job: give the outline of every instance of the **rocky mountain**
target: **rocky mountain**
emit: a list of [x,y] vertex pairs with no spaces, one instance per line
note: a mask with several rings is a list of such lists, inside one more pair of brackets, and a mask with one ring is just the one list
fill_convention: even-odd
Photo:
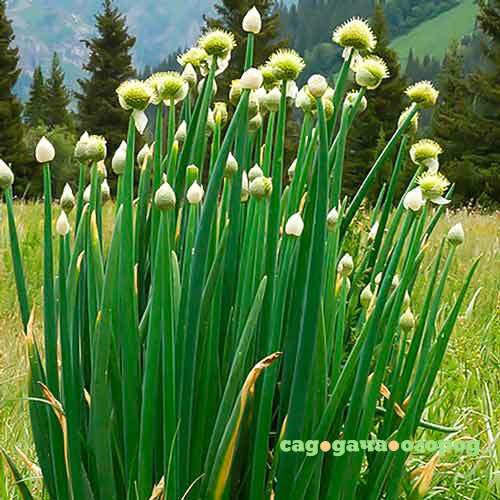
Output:
[[[100,10],[102,0],[7,0],[7,12],[13,23],[17,44],[20,49],[23,75],[19,84],[20,95],[24,94],[31,79],[32,72],[37,63],[47,67],[54,51],[59,53],[70,85],[74,86],[77,78],[81,75],[81,65],[86,56],[86,51],[81,40],[91,37],[94,31],[94,14]],[[203,14],[210,11],[215,0],[115,0],[115,4],[127,17],[130,33],[137,37],[134,59],[136,66],[140,68],[147,64],[155,64],[179,47],[184,47],[194,41],[198,34]]]

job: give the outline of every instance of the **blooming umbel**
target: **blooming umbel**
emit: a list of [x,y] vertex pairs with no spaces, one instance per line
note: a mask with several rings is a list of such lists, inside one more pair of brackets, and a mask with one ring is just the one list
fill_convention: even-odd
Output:
[[4,161],[0,159],[0,189],[5,190],[11,187],[14,181],[14,175],[11,169]]
[[206,52],[210,56],[224,59],[229,55],[236,46],[235,36],[230,32],[219,29],[214,29],[201,36],[198,42],[198,46]]
[[36,159],[38,163],[47,163],[53,161],[55,154],[55,150],[52,144],[43,136],[38,143],[36,147],[35,154]]
[[422,192],[424,198],[429,200],[437,204],[445,204],[449,203],[449,200],[444,199],[443,195],[445,191],[450,184],[448,180],[440,173],[430,173],[428,172],[421,175],[417,180],[418,185]]
[[182,67],[186,67],[190,65],[194,68],[198,69],[206,61],[208,54],[204,49],[200,47],[192,47],[182,54],[177,57],[177,61]]
[[429,108],[435,105],[438,97],[439,93],[434,87],[431,82],[427,81],[421,81],[412,85],[406,89],[405,93],[409,97],[411,101],[417,104],[423,108]]
[[371,90],[376,89],[381,84],[382,80],[389,77],[389,72],[386,63],[379,56],[367,56],[359,61],[356,66],[355,75],[356,82],[361,86]]
[[69,214],[73,209],[76,203],[70,184],[66,183],[62,192],[60,200],[60,205],[63,211]]
[[260,14],[254,5],[247,13],[244,17],[242,23],[242,27],[244,31],[250,33],[257,34],[261,31],[262,27],[262,19]]
[[465,237],[465,236],[463,227],[461,223],[459,223],[451,227],[447,235],[447,240],[453,245],[457,246],[464,243]]
[[119,101],[123,109],[128,110],[132,110],[132,115],[134,119],[136,127],[140,134],[143,133],[147,125],[148,120],[144,111],[150,103],[154,92],[150,85],[144,82],[137,80],[130,80],[121,84],[116,91],[118,95]]
[[438,156],[443,151],[440,145],[435,141],[428,139],[422,139],[410,147],[410,155],[411,159],[415,164],[422,165],[428,169],[430,173],[436,173],[439,167]]
[[376,38],[370,26],[365,20],[355,17],[337,27],[333,33],[332,41],[345,48],[349,48],[372,52],[376,45]]
[[275,74],[272,67],[268,64],[266,64],[259,67],[259,69],[263,77],[263,84],[266,89],[269,90],[273,89],[277,85],[278,81],[276,78]]
[[285,233],[290,236],[300,237],[303,231],[304,227],[304,223],[302,217],[300,213],[294,213],[288,220],[285,226]]
[[112,168],[113,172],[117,175],[122,175],[125,170],[127,150],[127,143],[124,141],[122,141],[119,147],[116,151],[112,159]]
[[107,154],[106,140],[104,137],[97,135],[90,135],[87,140],[85,149],[86,151],[86,160],[98,162],[104,160]]
[[172,71],[161,72],[151,75],[145,82],[153,89],[152,102],[157,105],[163,101],[166,106],[174,105],[183,100],[187,95],[189,91],[189,84],[178,72]]
[[270,56],[267,65],[272,68],[276,79],[288,81],[296,80],[305,67],[304,61],[297,52],[291,49],[279,49]]

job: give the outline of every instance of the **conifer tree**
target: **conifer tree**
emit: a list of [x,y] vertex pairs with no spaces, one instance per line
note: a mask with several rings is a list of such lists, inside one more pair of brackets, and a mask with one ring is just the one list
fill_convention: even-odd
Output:
[[357,119],[356,125],[352,130],[348,146],[348,154],[346,163],[345,184],[347,192],[353,191],[360,183],[376,157],[377,144],[383,139],[379,136],[383,134],[385,142],[396,128],[399,115],[404,108],[403,101],[406,84],[405,78],[400,75],[400,66],[397,54],[389,46],[388,29],[382,5],[379,3],[376,7],[371,23],[373,30],[377,37],[377,43],[374,54],[380,57],[386,62],[390,76],[376,90],[368,91],[366,95],[368,103],[367,109]]
[[51,72],[46,84],[46,98],[47,106],[45,123],[51,128],[58,126],[66,126],[71,128],[71,120],[68,108],[70,101],[70,93],[64,83],[65,76],[60,63],[57,53],[53,53]]
[[83,69],[89,73],[88,78],[78,80],[81,90],[77,95],[78,103],[78,119],[80,131],[104,135],[108,142],[109,150],[114,151],[122,140],[127,127],[129,113],[120,108],[116,94],[116,88],[125,80],[132,78],[135,74],[132,64],[131,51],[135,43],[135,38],[129,35],[125,18],[114,5],[111,0],[103,0],[103,11],[96,15],[97,36],[84,42],[89,52],[89,58]]
[[37,66],[34,70],[32,83],[30,88],[29,97],[24,110],[24,117],[27,124],[33,127],[35,127],[45,122],[46,118],[45,114],[47,97],[45,81],[41,66]]
[[11,21],[7,18],[5,10],[6,6],[5,0],[0,0],[0,158],[7,164],[11,163],[16,175],[20,174],[22,165],[26,160],[26,153],[23,144],[22,107],[13,90],[21,71],[18,67],[19,55],[18,47],[13,46],[14,36]]
[[262,31],[255,37],[255,53],[254,66],[258,66],[264,63],[271,53],[284,44],[279,38],[281,33],[279,14],[277,10],[275,0],[220,0],[215,6],[216,17],[205,17],[205,30],[215,28],[222,29],[232,32],[236,38],[237,46],[232,53],[230,66],[217,80],[220,96],[227,97],[230,83],[241,76],[241,69],[244,65],[246,46],[245,42],[247,35],[242,28],[242,20],[249,9],[255,5],[262,17]]

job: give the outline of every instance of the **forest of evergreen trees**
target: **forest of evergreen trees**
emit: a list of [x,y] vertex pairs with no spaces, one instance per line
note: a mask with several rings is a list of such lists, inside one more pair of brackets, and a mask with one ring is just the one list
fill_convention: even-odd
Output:
[[[403,91],[408,82],[429,78],[437,83],[441,93],[434,115],[424,115],[420,135],[437,139],[444,147],[443,170],[456,185],[457,194],[463,202],[471,200],[484,204],[500,201],[500,115],[500,0],[481,0],[475,33],[453,43],[443,62],[428,56],[419,59],[410,51],[406,68],[401,68],[397,55],[388,45],[392,37],[406,32],[422,21],[454,6],[459,0],[393,0],[386,4],[372,0],[300,0],[295,4],[278,3],[274,0],[219,0],[213,16],[205,19],[205,29],[220,27],[232,31],[239,40],[242,36],[241,21],[249,6],[255,4],[263,15],[265,28],[257,41],[262,62],[277,46],[290,45],[303,53],[308,65],[308,74],[318,72],[330,76],[337,70],[340,59],[339,49],[330,42],[332,28],[355,14],[369,18],[380,42],[375,52],[387,62],[391,76],[375,91],[368,94],[368,106],[362,121],[349,138],[346,183],[348,193],[359,184],[377,153],[378,147],[394,129],[400,112],[404,107]],[[34,72],[28,101],[22,106],[13,90],[21,72],[13,29],[5,11],[6,0],[0,0],[0,63],[0,157],[12,165],[17,177],[17,195],[37,196],[40,191],[40,177],[30,153],[41,135],[46,135],[55,145],[58,153],[54,166],[54,191],[59,193],[66,181],[75,179],[75,165],[72,157],[74,144],[82,131],[105,135],[112,152],[122,139],[126,128],[126,114],[118,105],[115,90],[120,82],[135,75],[132,58],[135,39],[129,35],[126,20],[112,0],[103,0],[100,12],[95,16],[96,36],[83,42],[88,53],[78,91],[73,93],[67,88],[58,55],[54,54],[51,67],[45,70],[38,66]],[[241,43],[233,55],[233,63],[220,78],[219,97],[225,98],[230,80],[239,76],[234,69],[241,66],[244,47]],[[177,65],[176,54],[171,54],[154,69],[146,68],[138,73],[147,77],[152,71],[170,69]],[[288,127],[293,131],[293,113]]]

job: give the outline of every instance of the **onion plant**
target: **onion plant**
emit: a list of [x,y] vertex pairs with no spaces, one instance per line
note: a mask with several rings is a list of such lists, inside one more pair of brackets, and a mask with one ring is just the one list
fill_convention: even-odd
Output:
[[[372,452],[362,449],[342,455],[283,452],[281,442],[382,439],[386,441],[412,439],[422,426],[446,434],[456,430],[422,418],[476,264],[464,278],[463,287],[451,306],[442,302],[450,265],[463,238],[462,227],[453,227],[427,269],[423,264],[428,241],[453,191],[439,170],[440,146],[430,140],[414,141],[420,109],[433,106],[438,94],[429,82],[421,82],[407,89],[408,103],[391,137],[352,199],[343,195],[343,169],[349,132],[361,118],[370,93],[389,75],[383,60],[371,54],[377,42],[367,22],[355,18],[336,29],[332,40],[344,47],[342,68],[333,88],[322,75],[313,75],[298,93],[295,83],[305,65],[294,50],[280,50],[260,69],[253,68],[254,46],[258,47],[261,19],[255,8],[245,17],[246,57],[241,79],[232,83],[229,103],[214,103],[215,78],[227,67],[235,44],[232,34],[216,29],[203,35],[196,46],[179,57],[184,71],[153,74],[147,81],[125,81],[117,90],[118,103],[130,113],[129,132],[110,163],[118,179],[115,206],[102,211],[109,194],[104,163],[107,154],[105,138],[84,133],[74,151],[81,168],[76,199],[68,185],[57,208],[52,201],[50,164],[56,151],[44,138],[35,152],[44,174],[44,241],[43,338],[39,343],[17,234],[12,194],[13,175],[8,165],[0,163],[0,180],[7,208],[13,266],[29,360],[29,403],[32,432],[46,498],[61,500],[176,499],[373,499],[423,496],[428,479],[408,472],[405,451]],[[293,103],[304,117],[295,162],[285,170],[286,119]],[[363,204],[383,165],[392,162],[392,172],[369,215]],[[156,106],[155,143],[136,154],[136,142],[147,126],[146,108]],[[400,201],[396,197],[396,186],[408,154],[415,165],[415,174]],[[34,498],[11,456],[5,455],[25,500]],[[418,282],[426,283],[422,302],[411,299]],[[359,234],[359,219],[370,216],[372,230]]]

